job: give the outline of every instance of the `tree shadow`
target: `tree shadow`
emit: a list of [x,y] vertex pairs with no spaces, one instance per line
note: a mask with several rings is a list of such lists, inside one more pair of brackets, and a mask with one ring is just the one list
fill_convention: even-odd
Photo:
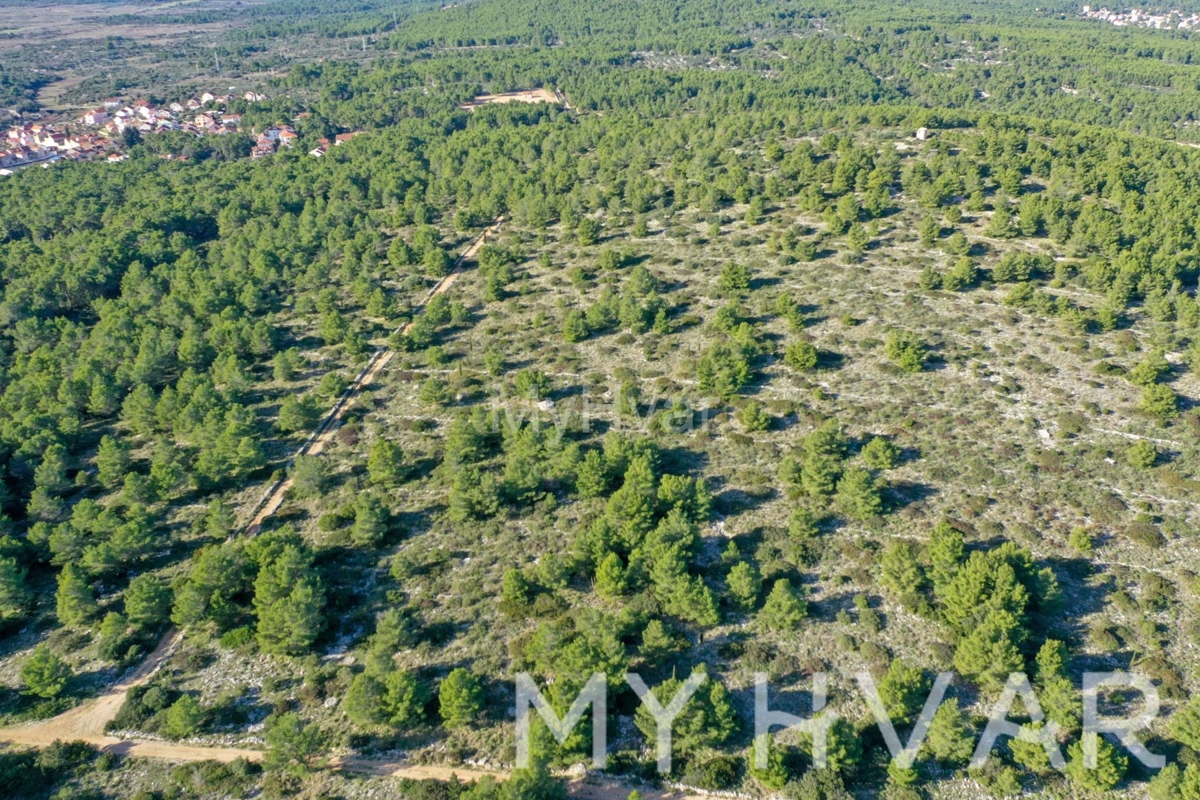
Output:
[[713,510],[724,516],[730,517],[754,510],[775,497],[776,493],[774,489],[754,493],[735,488],[727,488],[713,496]]
[[895,481],[888,486],[886,493],[891,499],[888,508],[894,511],[903,509],[931,499],[940,493],[936,487],[927,484],[910,481]]
[[680,446],[659,448],[659,462],[664,473],[673,474],[689,474],[701,472],[709,463],[710,457],[708,453]]
[[846,364],[847,360],[843,354],[825,349],[819,349],[817,359],[817,368],[821,370],[839,370]]
[[782,284],[781,278],[770,276],[764,276],[762,277],[756,277],[751,280],[749,286],[749,291],[753,292],[765,288]]

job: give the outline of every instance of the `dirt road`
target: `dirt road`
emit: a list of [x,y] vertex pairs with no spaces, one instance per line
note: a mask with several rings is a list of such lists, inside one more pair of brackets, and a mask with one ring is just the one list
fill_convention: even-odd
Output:
[[[391,348],[384,347],[373,354],[364,368],[293,456],[318,455],[323,451],[331,440],[341,420],[354,401],[375,379],[395,355]],[[432,298],[444,293],[452,287],[467,261],[475,257],[488,238],[496,233],[503,221],[503,215],[478,236],[456,260],[450,272],[438,282],[425,298],[416,312],[421,313]],[[244,530],[247,535],[255,535],[265,520],[272,516],[280,507],[292,482],[291,477],[285,477],[272,485],[256,506]],[[406,334],[415,322],[410,322],[400,330]]]
[[124,702],[129,689],[144,683],[153,677],[177,647],[183,638],[183,631],[171,629],[160,641],[154,651],[145,658],[141,664],[121,681],[108,689],[103,695],[50,719],[0,729],[0,740],[24,745],[45,746],[56,740],[83,740],[100,746],[121,741],[105,734],[105,725],[114,718]]
[[[107,751],[129,756],[183,762],[210,760],[228,762],[241,758],[260,762],[263,754],[259,750],[184,744],[175,742],[120,739],[107,734],[105,728],[121,709],[128,691],[153,677],[182,641],[184,631],[172,629],[166,634],[155,649],[139,666],[101,696],[51,719],[0,729],[0,743],[43,748],[57,740],[81,740]],[[382,777],[448,781],[453,775],[467,782],[490,776],[500,781],[509,778],[507,772],[354,758],[334,758],[330,765],[339,770]],[[387,347],[376,352],[355,380],[295,454],[315,456],[324,450],[350,405],[393,358],[394,351]],[[502,216],[473,241],[455,262],[453,268],[426,296],[417,313],[434,297],[450,290],[467,260],[474,258],[489,236],[496,234],[503,220]],[[271,486],[243,531],[252,536],[280,506],[292,481],[284,479]],[[592,784],[576,781],[569,784],[570,796],[584,800],[627,800],[630,787],[613,784]],[[702,800],[669,792],[642,790],[646,800]],[[401,331],[407,333],[414,323],[409,322]]]
[[[462,781],[476,781],[488,776],[502,782],[510,777],[509,772],[428,765],[406,765],[392,762],[374,761],[363,759],[336,759],[330,764],[335,768],[360,774],[368,774],[373,776],[420,780],[434,780],[446,782],[455,777]],[[587,783],[585,779],[569,781],[568,786],[569,796],[581,800],[626,800],[632,790],[630,786],[612,782]],[[687,795],[670,790],[659,790],[640,788],[644,800],[712,800],[701,796]]]

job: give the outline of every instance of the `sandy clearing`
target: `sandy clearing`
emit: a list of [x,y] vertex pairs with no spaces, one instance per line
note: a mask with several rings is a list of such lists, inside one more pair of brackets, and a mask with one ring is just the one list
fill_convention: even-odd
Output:
[[469,110],[488,104],[502,104],[514,102],[531,103],[543,103],[558,104],[562,103],[562,98],[556,93],[545,88],[496,94],[477,95],[471,102],[463,104],[460,108]]

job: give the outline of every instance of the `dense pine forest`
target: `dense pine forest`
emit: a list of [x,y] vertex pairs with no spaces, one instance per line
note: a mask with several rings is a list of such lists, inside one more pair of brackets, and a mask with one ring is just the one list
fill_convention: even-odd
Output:
[[[1190,31],[1121,28],[1079,18],[1076,5],[925,0],[909,3],[479,0],[449,5],[277,1],[237,9],[181,5],[172,16],[246,15],[230,41],[278,42],[299,34],[363,42],[355,59],[291,60],[243,125],[294,124],[298,144],[252,161],[235,145],[166,134],[131,144],[127,161],[26,167],[0,178],[0,740],[0,795],[39,798],[376,797],[489,799],[737,796],[802,798],[1200,798],[1200,354],[1200,131],[1200,43]],[[1146,675],[1163,707],[1137,738],[1167,766],[1147,767],[1118,737],[1100,736],[1094,766],[1085,757],[1084,672]],[[562,742],[534,714],[532,766],[518,765],[515,679],[526,672],[560,717],[597,672],[608,692],[606,768],[592,769],[592,710]],[[810,734],[755,728],[755,675],[770,677],[773,707],[810,716],[814,675],[829,675],[827,755],[819,764]],[[898,766],[854,676],[866,672],[906,740],[940,672],[955,673],[914,762]],[[624,675],[637,672],[665,705],[691,675],[705,680],[674,720],[671,770],[656,768],[656,722]],[[1039,709],[1018,701],[1010,715],[1023,733],[1001,738],[984,766],[969,763],[1011,672],[1028,674]],[[41,76],[10,62],[0,68],[0,103],[33,111]],[[1104,715],[1136,715],[1142,693],[1101,691]],[[537,89],[556,102],[471,103],[476,97]],[[361,133],[313,156],[322,138]]]

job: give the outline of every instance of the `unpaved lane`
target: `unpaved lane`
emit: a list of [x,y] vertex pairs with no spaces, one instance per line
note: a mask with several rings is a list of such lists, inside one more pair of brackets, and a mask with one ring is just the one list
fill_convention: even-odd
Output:
[[0,729],[0,741],[8,741],[25,745],[44,746],[56,740],[70,740],[81,739],[100,746],[121,741],[105,735],[105,727],[116,715],[124,702],[129,689],[144,683],[154,676],[182,640],[183,630],[170,629],[163,637],[153,652],[146,657],[138,667],[100,696],[50,719]]
[[[103,748],[132,755],[186,761],[202,760],[211,758],[227,761],[242,757],[254,760],[261,758],[260,751],[232,748],[215,748],[166,742],[121,740],[105,734],[105,726],[116,716],[124,702],[129,689],[150,680],[183,639],[183,631],[172,629],[165,634],[153,652],[134,670],[100,696],[51,719],[0,729],[0,741],[29,746],[46,746],[57,740],[82,740]],[[350,405],[374,380],[395,354],[389,347],[376,352],[351,385],[298,450],[296,455],[316,455],[324,450]],[[436,284],[418,308],[418,315],[432,298],[449,290],[456,280],[468,260],[475,257],[488,238],[496,233],[504,220],[500,217],[479,235],[456,260],[451,271]],[[275,483],[259,503],[245,531],[252,536],[280,506],[292,480],[285,479]],[[403,333],[411,329],[411,322],[403,328]]]
[[[293,456],[318,455],[326,448],[335,433],[339,423],[353,402],[373,381],[394,356],[394,350],[386,347],[375,352],[366,365],[337,402]],[[449,290],[454,284],[468,260],[474,258],[489,237],[498,231],[503,221],[503,215],[478,236],[456,260],[450,272],[437,283],[418,308],[419,315],[431,299]],[[279,509],[292,482],[291,477],[285,477],[272,485],[256,507],[256,511],[244,530],[249,535],[256,534],[263,523]],[[415,319],[402,328],[402,333],[407,333],[415,323]]]
[[[184,631],[171,629],[162,639],[156,648],[136,669],[98,698],[51,719],[0,729],[0,743],[43,748],[57,740],[81,740],[106,751],[128,756],[182,762],[213,760],[227,762],[241,758],[256,762],[262,760],[262,751],[244,748],[216,747],[161,741],[119,739],[105,733],[105,725],[116,716],[130,689],[146,682],[160,669],[182,640]],[[504,771],[413,764],[357,758],[334,758],[331,767],[349,772],[401,779],[449,781],[453,775],[464,781],[476,781],[487,776],[506,781],[510,774]],[[376,352],[351,386],[298,451],[296,455],[316,455],[323,451],[352,401],[370,384],[393,357],[394,351],[387,347]],[[430,292],[421,305],[419,313],[432,298],[449,290],[460,275],[466,261],[474,258],[489,236],[494,235],[503,221],[501,217],[476,238],[456,261],[451,271]],[[631,790],[618,784],[591,784],[575,781],[568,785],[570,796],[582,800],[626,800]],[[291,482],[289,478],[274,485],[245,530],[251,535],[278,509]],[[649,800],[704,800],[672,792],[642,790],[643,796]],[[402,330],[407,333],[414,323],[410,322]]]

